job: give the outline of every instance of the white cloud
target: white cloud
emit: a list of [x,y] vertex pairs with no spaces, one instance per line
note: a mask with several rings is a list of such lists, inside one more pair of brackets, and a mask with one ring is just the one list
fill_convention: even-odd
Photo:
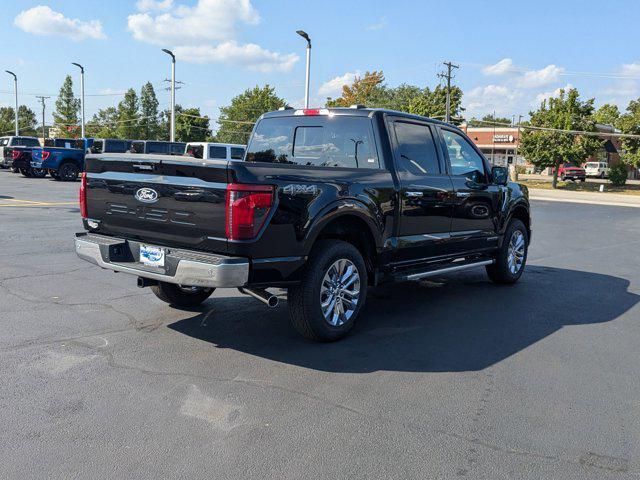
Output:
[[501,76],[513,70],[513,62],[511,58],[504,58],[495,64],[487,66],[482,69],[482,73],[485,75]]
[[128,28],[132,33],[135,39],[145,42],[163,46],[172,45],[199,45],[204,41],[211,40],[224,41],[235,36],[237,22],[256,26],[260,21],[260,16],[249,0],[199,0],[195,6],[191,7],[183,5],[172,8],[170,12],[154,15],[148,12],[129,15],[128,20]]
[[148,11],[152,11],[156,10],[161,11],[169,10],[173,5],[173,0],[138,0],[136,4],[137,9],[144,12]]
[[526,71],[523,76],[519,79],[518,84],[524,88],[535,88],[540,87],[554,83],[558,81],[560,76],[565,70],[564,68],[551,64],[539,70]]
[[625,76],[633,77],[637,77],[640,78],[640,62],[637,61],[629,64],[623,64],[621,70],[621,74]]
[[374,31],[384,29],[388,24],[387,18],[385,17],[381,17],[379,21],[375,23],[371,24],[366,27],[366,30],[370,31]]
[[240,45],[234,41],[228,41],[215,46],[211,45],[191,46],[181,46],[174,49],[176,56],[187,61],[195,63],[202,63],[221,62],[242,65],[252,70],[256,70],[262,72],[270,72],[275,70],[288,72],[300,58],[295,54],[283,54],[267,50],[256,44],[248,44]]
[[558,97],[560,90],[564,90],[566,92],[574,88],[575,88],[571,83],[567,83],[564,87],[560,87],[550,91],[544,92],[539,93],[535,98],[535,102],[532,102],[531,106],[536,107],[540,106],[543,101],[553,97]]
[[14,18],[14,25],[26,32],[31,34],[45,36],[54,35],[67,37],[75,41],[83,40],[88,38],[97,39],[105,39],[106,37],[102,29],[102,23],[98,20],[83,21],[76,19],[71,19],[66,17],[61,13],[54,11],[49,6],[40,5],[21,12]]
[[495,111],[497,115],[506,115],[514,113],[514,111],[523,94],[519,91],[511,89],[503,85],[492,85],[481,87],[477,87],[466,93],[463,99],[464,106],[469,117],[476,116],[480,116]]
[[326,97],[330,97],[342,95],[342,86],[352,84],[356,77],[359,76],[359,72],[357,71],[353,73],[348,72],[341,76],[338,76],[322,84],[318,90],[318,95]]

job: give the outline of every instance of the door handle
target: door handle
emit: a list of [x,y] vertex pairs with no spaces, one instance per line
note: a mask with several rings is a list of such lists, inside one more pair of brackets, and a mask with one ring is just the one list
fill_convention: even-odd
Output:
[[406,196],[412,198],[421,197],[423,196],[423,192],[417,191],[407,191],[406,194]]
[[455,192],[455,196],[457,197],[464,198],[468,197],[472,194],[468,192]]

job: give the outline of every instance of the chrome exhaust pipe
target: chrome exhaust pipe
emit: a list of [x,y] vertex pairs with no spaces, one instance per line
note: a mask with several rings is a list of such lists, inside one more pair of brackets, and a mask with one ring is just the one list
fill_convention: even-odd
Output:
[[249,295],[264,303],[268,306],[272,308],[276,307],[278,305],[279,301],[278,297],[268,292],[264,289],[257,289],[237,288],[241,293]]

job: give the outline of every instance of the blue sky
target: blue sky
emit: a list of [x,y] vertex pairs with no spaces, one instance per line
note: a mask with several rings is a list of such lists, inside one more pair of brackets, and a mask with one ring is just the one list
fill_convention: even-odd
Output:
[[[624,108],[630,99],[640,97],[640,61],[639,38],[640,2],[615,0],[602,4],[580,1],[392,1],[214,0],[5,1],[0,19],[3,43],[0,53],[0,67],[15,71],[19,77],[20,101],[41,112],[34,94],[56,95],[66,74],[79,75],[70,62],[81,62],[86,68],[87,118],[101,108],[118,103],[124,90],[150,81],[156,86],[162,108],[168,106],[168,93],[161,89],[170,72],[169,58],[159,49],[172,48],[178,55],[177,78],[186,84],[177,93],[177,102],[185,106],[199,106],[204,113],[216,118],[219,108],[246,88],[269,83],[295,107],[301,104],[303,95],[305,42],[294,31],[304,28],[313,40],[311,97],[313,105],[322,105],[327,95],[338,96],[341,84],[368,70],[383,69],[389,86],[406,83],[435,87],[442,60],[451,60],[461,65],[454,82],[463,89],[468,116],[495,112],[505,116],[527,114],[541,99],[568,85],[577,87],[584,98],[595,97],[597,105],[611,101]],[[3,73],[0,77],[0,105],[12,104],[12,78]],[[48,112],[52,110],[54,97],[49,101]]]

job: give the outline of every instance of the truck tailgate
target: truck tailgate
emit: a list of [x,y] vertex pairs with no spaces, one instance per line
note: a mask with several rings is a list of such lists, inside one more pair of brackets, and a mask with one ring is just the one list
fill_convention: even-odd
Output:
[[159,155],[147,155],[106,154],[86,157],[87,203],[88,218],[99,223],[98,232],[146,241],[152,244],[178,246],[197,249],[222,252],[226,251],[225,218],[225,202],[227,182],[227,162],[204,165],[200,163]]

